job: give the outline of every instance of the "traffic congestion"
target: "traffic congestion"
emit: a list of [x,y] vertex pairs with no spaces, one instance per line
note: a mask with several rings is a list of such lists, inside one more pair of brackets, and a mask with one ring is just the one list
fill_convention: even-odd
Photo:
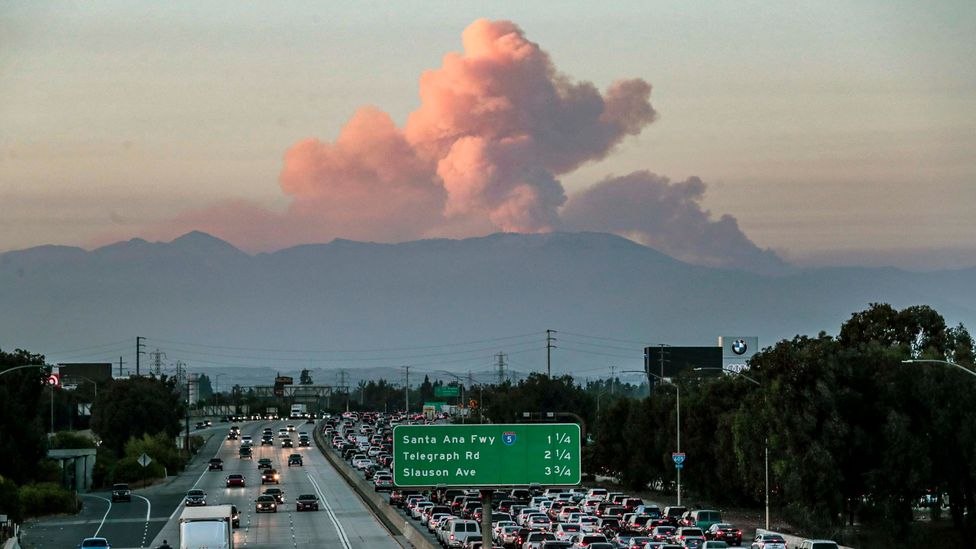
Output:
[[[431,539],[447,549],[480,549],[485,548],[530,549],[578,548],[599,549],[709,549],[742,546],[744,541],[753,549],[786,549],[786,541],[778,534],[761,534],[746,539],[742,529],[724,520],[720,511],[672,506],[661,506],[626,493],[582,485],[558,488],[527,487],[495,488],[491,494],[491,509],[483,509],[481,490],[450,487],[423,489],[398,489],[393,484],[394,470],[393,429],[398,425],[435,425],[443,423],[444,418],[397,414],[348,412],[324,421],[322,434],[337,454],[365,480],[372,483],[374,491],[388,493],[388,503],[397,508]],[[491,515],[491,543],[483,538],[481,525],[486,511]]]

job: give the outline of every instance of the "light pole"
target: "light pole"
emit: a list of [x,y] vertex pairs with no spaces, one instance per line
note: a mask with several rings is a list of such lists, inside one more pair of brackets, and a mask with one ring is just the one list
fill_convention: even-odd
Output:
[[959,364],[950,361],[931,359],[910,359],[906,360],[902,360],[901,363],[906,364],[922,363],[937,364],[941,364],[955,367],[971,375],[976,376],[976,372]]
[[214,380],[214,387],[213,391],[214,395],[214,404],[219,407],[219,378],[227,374],[221,373],[215,375]]
[[[620,373],[638,373],[647,375],[650,383],[650,377],[654,377],[663,383],[668,384],[674,387],[676,391],[676,453],[681,454],[680,437],[680,387],[668,379],[654,374],[649,371],[633,371],[625,370]],[[681,505],[681,468],[676,468],[677,507]]]
[[[0,376],[7,374],[14,371],[30,368],[44,368],[49,366],[45,365],[28,364],[30,365],[19,365],[0,372]],[[51,389],[50,423],[51,427],[50,433],[53,438],[54,432],[54,385],[49,384]]]
[[[764,452],[765,456],[764,461],[765,491],[765,529],[769,531],[770,525],[770,502],[769,479],[769,461],[768,438],[768,432],[764,439]],[[694,371],[699,371],[716,370],[732,374],[742,378],[755,385],[760,387],[763,392],[764,401],[767,397],[767,394],[763,388],[761,383],[755,379],[739,371],[722,368],[695,368]]]

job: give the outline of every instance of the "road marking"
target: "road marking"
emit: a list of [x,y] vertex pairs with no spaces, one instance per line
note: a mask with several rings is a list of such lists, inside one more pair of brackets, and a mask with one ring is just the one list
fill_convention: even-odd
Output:
[[339,538],[345,549],[352,549],[352,547],[344,530],[344,529],[338,520],[332,508],[318,483],[310,473],[306,473],[307,477],[311,483],[326,509],[327,512],[337,531]]
[[104,515],[98,528],[92,536],[93,537],[97,537],[107,518],[110,512],[112,507],[112,503],[109,499],[99,496],[88,494],[78,494],[84,497],[91,497],[103,500],[103,501],[107,502],[109,506]]
[[147,503],[147,509],[146,518],[143,537],[141,547],[145,547],[147,543],[148,532],[150,523],[151,507],[151,503],[149,499],[137,494],[132,494],[143,500]]

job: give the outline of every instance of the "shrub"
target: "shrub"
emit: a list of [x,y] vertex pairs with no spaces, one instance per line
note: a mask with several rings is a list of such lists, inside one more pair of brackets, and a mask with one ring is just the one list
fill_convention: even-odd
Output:
[[198,435],[193,435],[190,439],[190,444],[191,452],[195,453],[199,451],[204,445],[206,441],[202,436]]
[[164,432],[153,436],[146,434],[139,438],[130,438],[125,445],[125,457],[136,459],[144,453],[154,460],[150,465],[157,464],[171,471],[179,470],[182,466],[184,461],[172,438],[168,437]]
[[23,486],[19,491],[20,500],[24,517],[32,517],[60,513],[73,513],[77,512],[76,494],[54,483],[37,483]]
[[114,454],[111,449],[105,446],[100,446],[97,450],[96,459],[93,471],[93,485],[96,487],[107,487],[111,485],[111,478],[112,470],[119,459]]
[[50,448],[55,449],[69,449],[92,448],[96,448],[95,442],[91,437],[75,432],[57,432],[51,440]]
[[155,461],[152,462],[146,467],[141,466],[135,457],[120,458],[112,470],[112,483],[128,483],[133,484],[144,481],[164,477],[164,469],[163,465]]
[[57,461],[50,459],[43,459],[38,464],[34,476],[37,482],[46,483],[60,483],[62,476],[61,468],[57,462]]
[[0,476],[0,514],[6,514],[16,522],[22,521],[22,511],[18,487],[13,481]]

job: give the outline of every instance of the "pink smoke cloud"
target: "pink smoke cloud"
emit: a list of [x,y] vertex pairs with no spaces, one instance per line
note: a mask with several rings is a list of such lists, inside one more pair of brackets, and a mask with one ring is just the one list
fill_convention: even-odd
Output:
[[651,86],[641,78],[614,82],[603,93],[589,82],[577,82],[558,72],[549,56],[513,22],[477,20],[463,31],[463,51],[445,54],[440,67],[422,73],[419,86],[420,105],[399,129],[388,114],[372,106],[358,109],[333,143],[311,138],[297,142],[286,151],[278,183],[291,202],[283,212],[272,212],[253,204],[230,202],[181,215],[148,231],[155,236],[175,236],[189,229],[201,229],[251,250],[267,250],[300,243],[321,242],[337,237],[360,240],[401,241],[433,236],[464,237],[496,232],[544,232],[563,228],[607,231],[627,236],[682,259],[712,265],[735,266],[737,257],[779,259],[771,252],[760,250],[743,234],[734,218],[726,215],[715,221],[700,206],[705,184],[694,178],[676,184],[644,171],[604,181],[573,196],[569,202],[559,177],[610,154],[626,137],[638,134],[657,117],[650,103]]

